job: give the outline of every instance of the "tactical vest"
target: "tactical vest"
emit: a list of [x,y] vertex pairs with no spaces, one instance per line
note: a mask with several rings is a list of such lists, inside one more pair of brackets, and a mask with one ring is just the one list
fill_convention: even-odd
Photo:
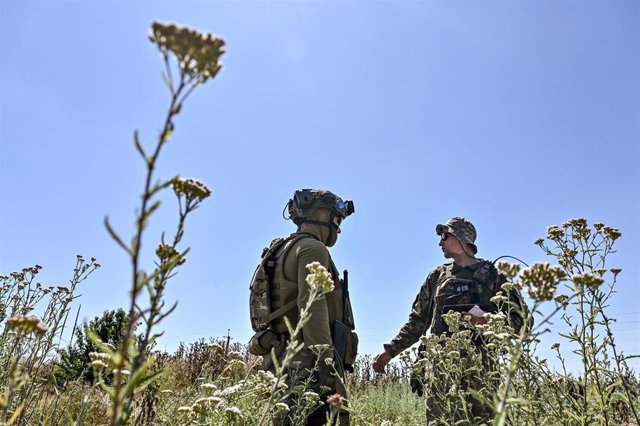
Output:
[[[292,281],[286,278],[285,273],[285,261],[292,247],[299,241],[304,238],[314,238],[307,234],[293,234],[285,244],[278,250],[273,258],[274,263],[270,291],[270,296],[271,312],[279,311],[280,315],[272,320],[269,328],[277,334],[287,333],[288,332],[284,319],[285,315],[293,327],[296,325],[299,319],[299,313],[297,308],[298,286],[297,281]],[[329,320],[342,320],[342,311],[343,307],[342,298],[342,288],[338,272],[331,260],[330,271],[335,287],[333,291],[325,295],[329,312]]]
[[[271,371],[274,365],[270,355],[271,348],[275,349],[277,358],[285,348],[288,337],[288,330],[284,319],[287,318],[292,326],[296,326],[299,320],[297,301],[299,293],[297,281],[287,279],[285,272],[286,266],[291,267],[291,263],[286,263],[293,246],[305,238],[314,238],[309,234],[294,233],[288,237],[275,239],[270,246],[263,251],[263,256],[250,285],[250,313],[253,330],[257,332],[249,343],[249,350],[252,354],[265,356],[263,368]],[[335,352],[345,370],[352,371],[358,348],[358,335],[354,332],[355,327],[351,305],[344,282],[340,278],[334,263],[329,256],[331,276],[334,282],[334,290],[324,294],[328,316],[328,323]]]
[[434,300],[434,313],[431,330],[433,334],[437,335],[447,332],[448,328],[442,316],[446,307],[452,307],[458,305],[482,305],[485,310],[496,311],[498,307],[489,300],[496,295],[496,291],[501,290],[496,288],[498,272],[491,262],[487,261],[480,261],[483,263],[475,269],[471,279],[459,278],[452,274],[453,263],[444,265],[444,270],[437,279]]

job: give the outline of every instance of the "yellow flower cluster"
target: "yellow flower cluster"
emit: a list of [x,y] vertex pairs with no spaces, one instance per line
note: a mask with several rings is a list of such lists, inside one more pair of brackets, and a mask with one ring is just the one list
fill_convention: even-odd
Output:
[[181,69],[192,76],[199,76],[204,80],[214,77],[222,67],[219,58],[224,52],[224,40],[209,33],[205,34],[193,29],[172,24],[165,24],[154,21],[149,39],[152,43],[156,44],[163,54],[171,52],[175,55]]
[[556,225],[553,225],[547,228],[547,237],[552,240],[559,240],[564,237],[565,233],[565,231]]
[[497,269],[506,276],[508,280],[513,280],[518,274],[521,268],[519,264],[512,264],[504,261],[500,261],[497,265]]
[[547,263],[536,263],[520,272],[520,277],[523,283],[528,289],[529,296],[535,301],[548,301],[552,299],[559,283],[567,278],[567,274],[561,267],[551,266]]
[[569,297],[566,295],[563,294],[556,296],[554,299],[557,303],[561,305],[565,308],[568,306]]
[[580,274],[574,275],[571,278],[575,285],[579,287],[587,287],[593,291],[597,289],[601,285],[604,283],[604,279],[598,274],[587,273]]
[[13,329],[21,331],[27,334],[34,333],[40,336],[44,335],[48,329],[48,325],[36,316],[28,316],[17,314],[19,315],[14,315],[8,318],[6,322],[9,329]]
[[602,231],[604,232],[605,236],[614,241],[622,236],[622,234],[619,230],[619,229],[607,226],[603,226]]
[[160,243],[156,250],[156,254],[160,261],[165,262],[174,259],[178,260],[175,262],[179,265],[183,264],[186,260],[177,249],[170,245],[165,243]]
[[180,178],[176,177],[171,180],[172,187],[177,196],[185,195],[187,199],[197,199],[200,201],[210,196],[212,192],[208,186],[198,180],[191,178]]

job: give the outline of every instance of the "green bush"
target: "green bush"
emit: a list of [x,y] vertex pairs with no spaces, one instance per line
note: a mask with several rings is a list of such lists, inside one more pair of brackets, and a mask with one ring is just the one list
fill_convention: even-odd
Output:
[[[114,348],[121,344],[123,332],[129,323],[129,318],[124,309],[119,308],[114,310],[106,310],[101,316],[97,316],[92,320],[75,329],[75,341],[66,348],[59,351],[58,369],[56,373],[56,379],[59,384],[78,379],[91,383],[95,380],[94,373],[91,367],[91,360],[89,354],[93,352],[100,352],[100,348],[95,344],[89,336],[88,330],[92,331],[102,342]],[[113,375],[107,375],[106,381],[111,382]]]

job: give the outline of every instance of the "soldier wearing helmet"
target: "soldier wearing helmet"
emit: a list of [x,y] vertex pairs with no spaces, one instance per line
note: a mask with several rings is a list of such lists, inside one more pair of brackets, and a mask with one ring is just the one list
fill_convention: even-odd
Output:
[[[432,334],[437,335],[449,332],[448,327],[441,315],[452,310],[461,312],[467,321],[477,325],[486,323],[483,313],[498,310],[491,300],[500,290],[506,278],[496,270],[492,262],[475,257],[478,249],[475,243],[477,234],[474,225],[463,217],[453,217],[444,224],[438,224],[435,229],[436,233],[440,238],[439,245],[445,258],[454,260],[453,262],[444,264],[431,271],[423,284],[413,304],[409,319],[390,343],[384,345],[384,350],[373,359],[373,370],[379,373],[384,373],[385,367],[391,359],[417,342],[430,328]],[[510,325],[518,331],[524,324],[526,305],[517,290],[510,290],[508,294],[509,300],[519,308],[508,311]],[[438,424],[441,412],[438,402],[427,397],[427,424]],[[492,412],[471,397],[468,406],[472,407],[472,415],[485,421],[490,418]],[[423,390],[420,384],[415,389],[413,382],[411,387],[421,395]],[[476,338],[473,343],[481,347],[481,340]]]
[[[277,318],[270,320],[268,329],[257,333],[249,344],[250,352],[264,356],[263,368],[275,372],[271,349],[273,348],[277,361],[281,364],[290,336],[284,320],[285,316],[294,328],[299,321],[300,312],[308,302],[310,290],[306,280],[308,272],[306,265],[317,261],[331,273],[334,283],[334,290],[321,296],[310,307],[310,319],[302,328],[302,336],[297,337],[306,345],[296,356],[293,363],[295,370],[287,372],[292,384],[303,382],[310,383],[313,390],[317,392],[325,403],[307,418],[306,425],[324,425],[329,408],[325,398],[336,393],[346,398],[346,390],[341,379],[344,375],[344,368],[349,369],[356,356],[357,337],[353,331],[354,323],[346,283],[342,280],[327,248],[335,244],[341,231],[341,222],[355,211],[353,201],[345,201],[330,191],[314,189],[297,190],[285,206],[288,216],[297,226],[297,231],[286,238],[274,240],[271,245],[280,244],[271,260],[273,266],[270,279],[270,312],[283,312]],[[335,334],[339,326],[347,330],[348,340],[337,344]],[[328,349],[317,357],[309,347],[315,345],[328,345]],[[348,412],[340,413],[339,424],[349,424]],[[333,367],[324,362],[328,358],[333,359]],[[283,424],[290,424],[292,419],[286,419]],[[340,376],[334,376],[334,367]]]

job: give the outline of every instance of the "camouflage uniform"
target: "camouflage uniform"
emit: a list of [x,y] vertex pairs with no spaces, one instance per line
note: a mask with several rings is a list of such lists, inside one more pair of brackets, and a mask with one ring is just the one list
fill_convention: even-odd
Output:
[[[446,325],[441,317],[443,304],[449,298],[455,298],[458,304],[470,304],[487,305],[491,304],[490,299],[501,289],[501,285],[507,281],[505,277],[497,271],[491,262],[481,259],[478,263],[466,267],[462,267],[454,263],[449,263],[439,266],[430,273],[424,282],[413,304],[409,318],[396,337],[389,343],[384,345],[385,350],[394,357],[417,342],[426,332],[430,327],[433,334],[440,334],[446,331]],[[524,322],[521,316],[512,308],[510,316],[510,323],[517,331],[521,328]],[[519,293],[514,290],[509,290],[509,299],[525,309],[527,309]],[[487,277],[485,282],[474,285],[465,284],[470,281],[476,281],[479,277]]]
[[[485,306],[484,311],[498,309],[490,300],[497,292],[502,291],[501,285],[507,281],[505,276],[499,273],[492,263],[479,258],[477,263],[464,267],[452,262],[441,265],[429,273],[413,303],[409,318],[396,337],[389,343],[384,345],[385,349],[393,358],[414,344],[431,328],[432,334],[439,335],[448,331],[447,326],[442,317],[446,305],[474,305]],[[461,218],[454,218],[446,224],[436,226],[436,234],[450,233],[463,242],[470,244],[474,255],[478,251],[474,243],[476,237],[475,228],[467,221]],[[509,324],[518,331],[523,325],[523,318],[518,311],[526,312],[526,305],[517,290],[509,290],[508,295],[509,300],[521,308],[509,310]],[[437,401],[427,399],[427,421],[433,421],[438,418],[439,410]],[[474,343],[481,345],[480,339],[476,336]],[[491,360],[487,360],[486,367],[490,368]],[[477,415],[487,415],[490,413],[473,413]],[[479,407],[480,403],[473,406]]]

